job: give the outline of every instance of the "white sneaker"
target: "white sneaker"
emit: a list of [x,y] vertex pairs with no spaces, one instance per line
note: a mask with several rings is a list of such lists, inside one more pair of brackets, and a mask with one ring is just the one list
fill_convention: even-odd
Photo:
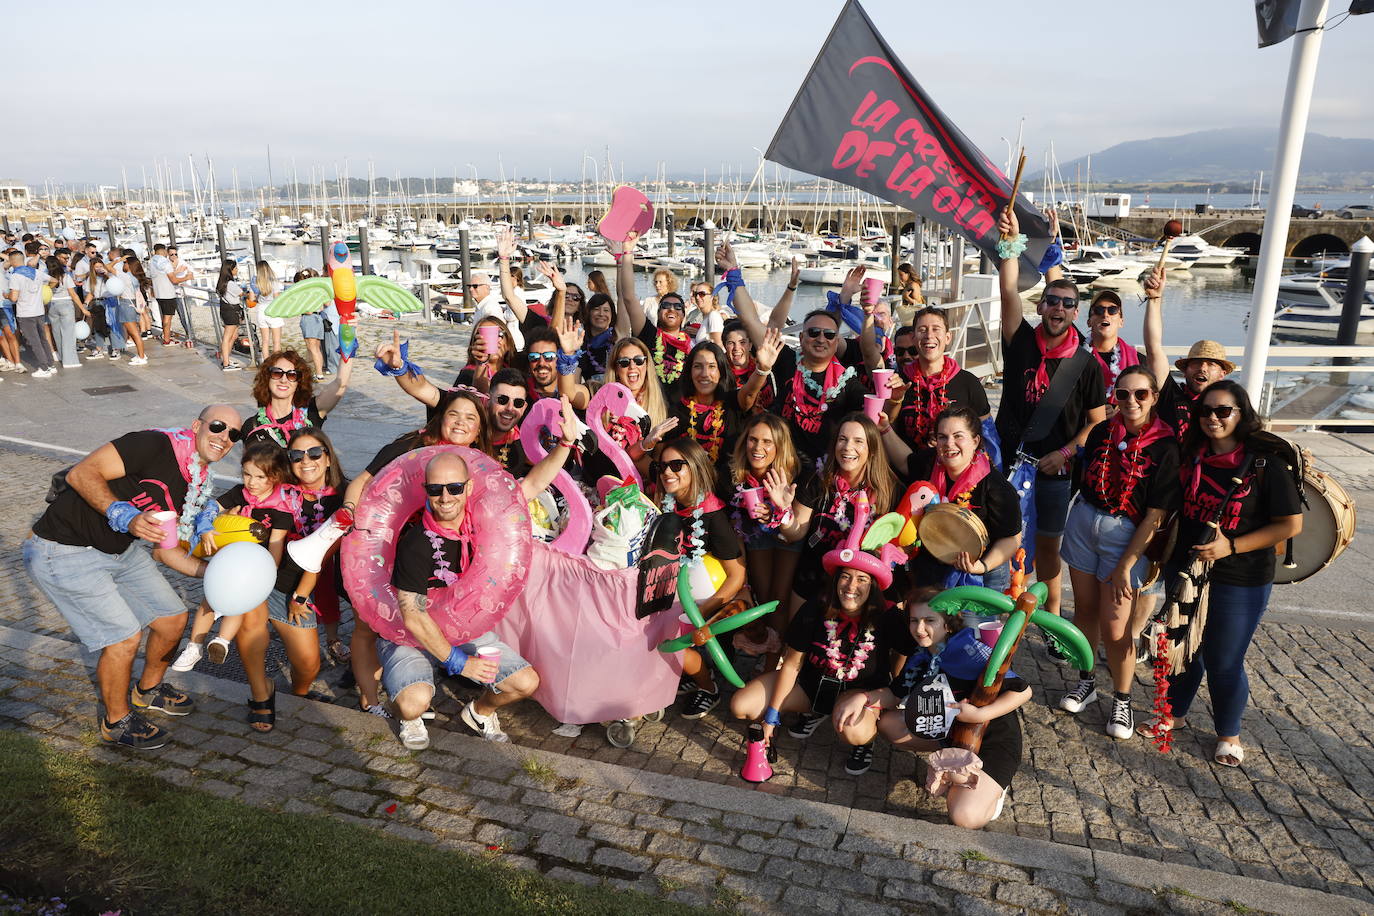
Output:
[[1114,699],[1112,711],[1106,726],[1106,733],[1111,737],[1118,740],[1128,740],[1134,735],[1134,725],[1132,708],[1129,700]]
[[171,670],[177,672],[190,672],[202,658],[204,653],[203,645],[190,640],[172,665]]
[[15,364],[5,358],[0,357],[0,371],[12,371]]
[[118,350],[111,350],[108,354],[108,359],[115,361],[119,360],[122,356],[122,352]]
[[1080,679],[1075,686],[1068,691],[1060,700],[1059,707],[1067,712],[1076,715],[1096,699],[1098,695],[1095,686],[1095,679]]
[[9,371],[20,374],[25,374],[28,370],[20,363],[12,363]]
[[50,378],[56,374],[56,370],[51,368],[47,369],[35,369],[31,374],[31,378],[42,379]]
[[997,804],[991,817],[990,822],[998,819],[1002,813],[1009,789],[1009,787],[1004,789],[1003,793],[999,797]]
[[63,369],[73,369],[82,367],[82,363],[78,362],[73,363],[63,363],[62,366]]
[[226,660],[230,646],[229,641],[221,637],[217,636],[209,641],[206,648],[206,653],[209,660],[215,664],[221,664]]
[[124,344],[123,349],[127,350],[136,348],[135,342],[131,339],[126,339]]
[[140,357],[136,356],[129,359],[128,365],[133,366],[143,366],[148,364],[148,361],[146,357]]
[[417,718],[408,720],[404,719],[400,720],[399,737],[402,744],[407,748],[413,750],[423,750],[429,746],[430,741],[427,729],[422,719]]
[[484,717],[475,712],[474,703],[470,702],[463,710],[460,717],[467,726],[486,740],[502,743],[510,741],[500,726],[496,712]]

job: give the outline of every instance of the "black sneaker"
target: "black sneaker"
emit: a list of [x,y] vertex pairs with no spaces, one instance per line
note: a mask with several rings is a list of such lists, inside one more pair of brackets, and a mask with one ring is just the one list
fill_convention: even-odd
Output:
[[1134,733],[1134,727],[1133,712],[1129,699],[1114,699],[1112,711],[1106,726],[1106,733],[1111,737],[1118,740],[1126,740],[1132,737]]
[[852,776],[858,776],[868,772],[871,767],[874,755],[873,742],[853,747],[848,755],[845,766],[846,773]]
[[1045,642],[1048,656],[1053,663],[1060,666],[1066,666],[1070,664],[1070,661],[1066,654],[1061,650],[1057,641],[1048,633],[1042,630],[1041,632]]
[[1071,714],[1077,714],[1097,698],[1094,678],[1086,678],[1078,681],[1060,700],[1059,708]]
[[99,718],[99,726],[102,741],[110,745],[138,750],[149,750],[161,748],[169,741],[169,735],[167,731],[149,722],[135,711],[131,711],[115,723],[107,723],[102,714]]
[[792,737],[802,739],[808,738],[815,732],[819,725],[827,716],[815,713],[801,713],[787,731]]
[[681,715],[685,719],[699,719],[707,715],[720,701],[719,691],[713,692],[698,689],[697,691],[688,696],[683,705]]
[[187,695],[164,682],[144,693],[136,684],[131,693],[131,704],[136,710],[157,712],[172,716],[184,716],[194,711],[196,702]]

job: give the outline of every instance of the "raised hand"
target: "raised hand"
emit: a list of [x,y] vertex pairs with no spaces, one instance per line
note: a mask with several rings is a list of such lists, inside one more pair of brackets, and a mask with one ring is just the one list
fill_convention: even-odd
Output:
[[772,468],[765,475],[763,483],[774,506],[780,510],[784,510],[791,507],[795,498],[796,488],[779,469]]
[[375,357],[382,360],[393,369],[398,369],[402,367],[403,363],[400,352],[400,345],[399,330],[393,329],[393,341],[389,343],[384,342],[378,345],[374,353]]
[[791,265],[790,278],[788,284],[789,287],[795,287],[798,285],[800,272],[802,265],[801,259],[794,255]]
[[556,290],[566,290],[566,285],[565,280],[555,264],[549,261],[540,260],[536,262],[536,269],[547,279]]
[[675,417],[670,417],[652,428],[649,434],[645,439],[645,444],[649,447],[656,446],[670,432],[678,426],[678,419]]
[[1148,299],[1157,299],[1162,298],[1165,282],[1165,270],[1156,264],[1143,283],[1146,293]]
[[1012,208],[1008,207],[1003,209],[1000,214],[998,226],[1001,237],[1006,238],[1013,238],[1019,234],[1019,222]]
[[842,286],[840,294],[841,302],[849,303],[860,288],[866,272],[866,266],[860,265],[849,270]]
[[715,253],[715,259],[717,267],[722,273],[738,268],[738,264],[729,241],[727,240],[722,240]]
[[1059,216],[1057,207],[1046,207],[1044,212],[1050,228],[1050,239],[1058,238],[1059,234]]
[[778,329],[770,327],[765,332],[764,338],[760,346],[756,348],[755,356],[757,368],[765,373],[771,371],[784,345],[781,333]]
[[585,336],[585,330],[572,316],[564,319],[562,327],[558,329],[559,343],[561,352],[569,354],[577,352],[582,346]]
[[514,231],[508,227],[500,230],[497,235],[497,247],[498,257],[504,259],[508,259],[512,257],[516,250],[516,241]]

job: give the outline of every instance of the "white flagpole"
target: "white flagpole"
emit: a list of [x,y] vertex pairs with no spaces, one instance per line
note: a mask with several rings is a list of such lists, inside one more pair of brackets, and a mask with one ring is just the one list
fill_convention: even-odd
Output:
[[1322,40],[1328,0],[1302,0],[1297,26],[1281,120],[1278,147],[1256,276],[1241,383],[1255,403],[1259,402],[1270,343],[1279,282],[1285,253],[1293,200]]

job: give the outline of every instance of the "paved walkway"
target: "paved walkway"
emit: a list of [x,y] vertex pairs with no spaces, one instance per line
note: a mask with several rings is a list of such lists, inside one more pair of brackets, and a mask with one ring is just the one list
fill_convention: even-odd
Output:
[[[923,763],[880,747],[873,770],[858,779],[843,774],[843,753],[823,731],[805,743],[782,737],[778,776],[753,792],[735,777],[742,758],[740,730],[717,713],[692,723],[670,713],[662,724],[645,724],[630,749],[612,749],[596,725],[574,740],[549,734],[555,723],[532,703],[502,715],[517,749],[494,748],[457,733],[457,711],[469,693],[455,681],[441,685],[434,748],[411,757],[338,689],[339,705],[283,703],[278,734],[259,739],[242,725],[242,686],[196,674],[185,679],[210,710],[177,726],[186,747],[149,765],[260,804],[323,805],[411,831],[457,817],[465,830],[432,834],[483,851],[494,830],[515,831],[509,850],[525,865],[585,879],[647,881],[660,891],[711,898],[755,887],[759,904],[793,909],[825,892],[851,888],[872,906],[1031,905],[1092,910],[1203,907],[1192,898],[1120,891],[1178,886],[1212,901],[1287,912],[1313,909],[1312,901],[1279,895],[1303,888],[1334,894],[1315,906],[1369,907],[1374,891],[1374,722],[1362,686],[1373,682],[1374,618],[1364,613],[1374,574],[1367,540],[1359,539],[1332,568],[1306,583],[1278,589],[1249,659],[1253,698],[1244,723],[1249,755],[1242,771],[1214,766],[1208,704],[1200,702],[1170,756],[1141,741],[1113,742],[1103,734],[1104,706],[1071,720],[1053,709],[1067,683],[1036,643],[1021,652],[1016,667],[1036,689],[1036,700],[1024,708],[1027,755],[1002,818],[978,835],[943,825],[942,805],[922,798]],[[0,393],[6,420],[0,455],[8,511],[0,519],[0,642],[25,650],[3,650],[0,713],[72,740],[91,728],[93,707],[69,629],[21,570],[19,544],[38,511],[49,474],[73,460],[52,449],[16,444],[15,437],[84,451],[120,433],[189,419],[203,403],[223,399],[245,406],[249,372],[222,375],[194,352],[154,348],[148,368],[98,362],[44,383],[6,374]],[[347,446],[345,466],[360,468],[380,445],[418,422],[421,412],[389,381],[365,369],[327,428]],[[1302,436],[1366,510],[1374,509],[1374,436]],[[444,379],[456,368],[464,330],[410,328],[421,363]],[[651,811],[609,792],[658,794],[667,785],[679,794]],[[897,839],[870,851],[855,838],[881,828]],[[418,815],[409,821],[377,807],[385,798]],[[547,762],[559,775],[519,768],[526,757]],[[696,818],[668,812],[671,803],[699,805]],[[809,844],[793,833],[823,828],[830,833]],[[180,580],[189,605],[200,598],[196,585]],[[563,848],[586,852],[582,862],[554,855]],[[558,789],[543,807],[531,801],[551,785]],[[579,797],[578,777],[603,794]],[[84,391],[122,385],[134,390],[97,395]],[[321,687],[332,687],[342,672],[326,669]],[[1136,687],[1137,708],[1146,707],[1147,684]],[[904,885],[934,896],[902,898]],[[578,842],[542,844],[545,833]],[[757,830],[738,814],[769,821]],[[422,796],[448,792],[448,805]],[[409,782],[387,788],[387,773]],[[340,766],[356,775],[327,777]]]

